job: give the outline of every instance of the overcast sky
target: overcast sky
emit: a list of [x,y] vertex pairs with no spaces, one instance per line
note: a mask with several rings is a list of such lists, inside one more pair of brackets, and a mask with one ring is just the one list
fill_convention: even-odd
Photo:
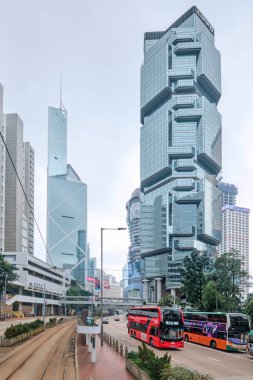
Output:
[[[253,25],[252,21],[253,5],[252,0],[211,0],[193,1],[183,0],[40,0],[0,0],[0,82],[4,87],[4,113],[18,112],[24,123],[24,139],[30,142],[35,150],[35,215],[46,240],[46,178],[47,156],[47,106],[59,106],[59,90],[60,74],[63,78],[63,103],[68,112],[68,161],[88,186],[88,239],[92,255],[100,259],[100,227],[126,227],[126,212],[125,205],[134,189],[139,186],[139,147],[140,125],[139,119],[140,79],[140,69],[143,59],[143,36],[146,31],[164,30],[193,5],[197,6],[215,29],[215,45],[221,51],[222,73],[222,95],[218,108],[223,120],[223,180],[239,187],[238,206],[253,208],[252,112],[253,96],[253,50],[252,45]],[[104,231],[104,267],[119,279],[121,275],[121,270],[127,259],[129,240],[127,231]],[[35,255],[45,260],[45,250],[37,232],[36,232]]]

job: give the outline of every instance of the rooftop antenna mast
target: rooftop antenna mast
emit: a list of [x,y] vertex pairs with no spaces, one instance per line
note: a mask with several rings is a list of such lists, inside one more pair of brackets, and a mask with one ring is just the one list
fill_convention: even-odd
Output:
[[62,73],[60,76],[60,109],[62,109],[66,117],[67,113],[67,112],[63,104],[62,99]]

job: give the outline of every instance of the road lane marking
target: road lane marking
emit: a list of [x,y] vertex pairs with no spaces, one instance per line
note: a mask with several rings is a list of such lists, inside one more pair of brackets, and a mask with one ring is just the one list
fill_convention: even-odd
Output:
[[[236,354],[238,353],[230,354],[230,353],[219,350],[217,350],[217,354],[222,354],[233,357],[234,358],[248,361],[252,361],[252,358],[245,358],[238,355]],[[196,347],[196,348],[201,347],[201,349],[212,350],[214,350],[210,348],[205,346],[196,344],[189,342],[183,342],[188,345],[192,345]]]
[[172,360],[180,364],[182,363],[182,362],[172,358]]
[[219,362],[219,360],[211,357],[207,357],[211,360],[213,360]]

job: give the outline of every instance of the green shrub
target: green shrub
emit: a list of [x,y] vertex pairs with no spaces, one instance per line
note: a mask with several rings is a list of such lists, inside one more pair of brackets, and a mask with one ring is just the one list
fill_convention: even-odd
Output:
[[171,367],[171,356],[168,356],[168,353],[167,353],[161,357],[156,356],[153,350],[149,349],[142,341],[142,346],[138,346],[138,352],[129,352],[127,356],[134,364],[143,370],[149,375],[152,380],[214,380],[210,375],[204,375],[200,374],[196,371],[192,371],[181,366]]
[[163,380],[212,380],[213,378],[209,375],[203,375],[199,373],[196,371],[192,371],[188,369],[181,366],[177,366],[173,367],[169,366],[165,366],[162,370],[160,379]]
[[156,356],[153,350],[147,348],[147,347],[142,341],[142,346],[138,346],[138,352],[136,353],[130,353],[128,354],[128,358],[132,361],[140,368],[144,370],[153,380],[160,380],[160,373],[162,369],[163,369],[165,365],[170,365],[170,363],[171,357],[168,357],[168,353],[167,353],[162,357],[160,357]]
[[34,330],[42,326],[44,322],[38,319],[30,323],[21,323],[14,326],[12,325],[6,329],[5,334],[4,332],[5,337],[9,338],[14,337],[21,334],[26,333],[32,330]]

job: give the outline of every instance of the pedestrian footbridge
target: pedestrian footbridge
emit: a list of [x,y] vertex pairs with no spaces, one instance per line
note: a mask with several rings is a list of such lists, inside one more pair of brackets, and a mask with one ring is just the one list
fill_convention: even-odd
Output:
[[[101,297],[89,296],[90,297],[84,296],[68,296],[60,298],[60,302],[63,306],[65,304],[72,305],[84,305],[101,304]],[[136,306],[142,306],[143,304],[144,299],[130,298],[113,298],[103,297],[103,303],[104,305],[117,306],[127,306],[131,307]]]

